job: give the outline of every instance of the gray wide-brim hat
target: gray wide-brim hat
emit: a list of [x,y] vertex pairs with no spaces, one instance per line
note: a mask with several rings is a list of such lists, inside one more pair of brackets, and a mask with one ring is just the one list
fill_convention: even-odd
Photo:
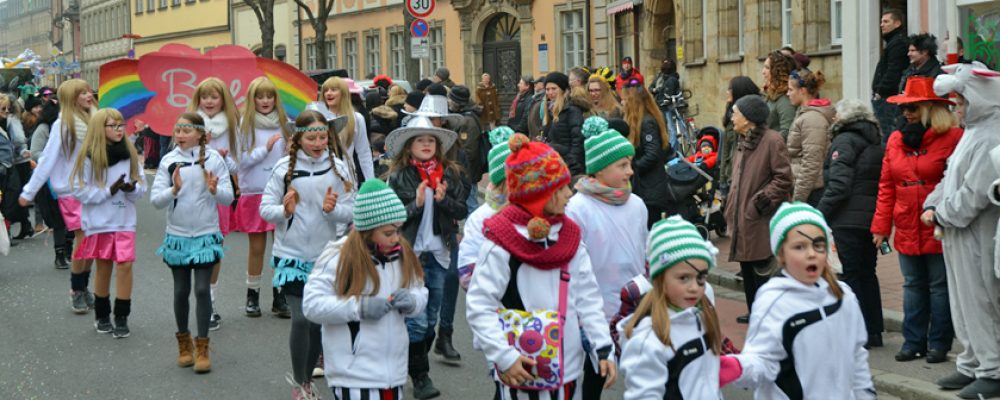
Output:
[[435,127],[429,118],[424,116],[415,115],[409,121],[407,125],[396,129],[391,132],[386,139],[385,146],[387,154],[391,157],[395,157],[403,148],[411,138],[424,135],[431,135],[437,138],[441,143],[441,157],[451,149],[457,139],[457,134],[453,131],[447,129]]
[[431,117],[446,117],[449,113],[447,97],[438,95],[425,95],[417,111],[413,112],[409,112],[403,111],[403,113],[414,116]]

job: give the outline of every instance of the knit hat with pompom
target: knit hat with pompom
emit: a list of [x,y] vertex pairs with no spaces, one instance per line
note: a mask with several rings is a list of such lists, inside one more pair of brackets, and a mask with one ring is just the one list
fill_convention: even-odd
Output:
[[592,175],[600,171],[621,159],[635,156],[635,149],[629,141],[617,131],[613,129],[607,129],[602,132],[597,134],[592,134],[588,132],[584,135],[586,139],[584,145],[585,151],[586,173]]
[[570,183],[571,176],[567,166],[558,153],[545,143],[531,141],[524,134],[514,134],[509,141],[511,154],[506,161],[506,175],[509,203],[521,206],[533,216],[528,224],[529,238],[537,240],[548,236],[550,225],[544,217],[544,207],[555,192],[562,187]]

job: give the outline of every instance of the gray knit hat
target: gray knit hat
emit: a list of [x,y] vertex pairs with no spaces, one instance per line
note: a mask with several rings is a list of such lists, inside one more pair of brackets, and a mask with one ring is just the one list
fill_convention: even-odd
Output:
[[406,209],[394,191],[384,182],[378,179],[371,179],[364,182],[358,192],[353,211],[353,219],[355,227],[358,231],[370,230],[384,225],[402,223],[406,221],[407,217]]
[[736,101],[735,106],[746,119],[758,126],[762,127],[766,124],[768,116],[770,112],[767,103],[764,98],[758,95],[750,95],[742,97]]
[[711,242],[704,239],[694,225],[679,216],[675,215],[657,222],[651,229],[647,244],[649,271],[651,280],[661,273],[673,266],[687,259],[700,259],[705,261],[710,269],[716,266],[715,257],[718,251]]

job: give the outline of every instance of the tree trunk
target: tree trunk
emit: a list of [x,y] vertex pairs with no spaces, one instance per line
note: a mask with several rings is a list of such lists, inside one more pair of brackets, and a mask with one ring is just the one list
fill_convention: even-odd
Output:
[[263,21],[260,27],[262,36],[262,42],[261,57],[268,58],[274,58],[274,36],[275,32],[274,23],[274,0],[261,0]]
[[315,33],[316,59],[316,69],[321,70],[333,67],[327,65],[327,53],[326,38],[327,26],[325,17],[317,17],[316,21],[313,25]]

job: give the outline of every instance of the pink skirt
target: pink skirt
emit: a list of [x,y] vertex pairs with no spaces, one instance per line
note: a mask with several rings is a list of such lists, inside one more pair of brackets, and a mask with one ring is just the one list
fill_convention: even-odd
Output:
[[117,263],[131,262],[135,260],[135,232],[109,232],[86,236],[79,247],[74,251],[73,260],[88,260],[92,259],[105,260],[110,260]]
[[239,198],[234,215],[234,227],[240,231],[246,233],[261,233],[273,231],[275,227],[262,218],[259,211],[262,198],[262,194],[244,194]]
[[239,228],[236,223],[236,216],[231,205],[217,205],[217,209],[219,218],[219,229],[223,236],[227,235],[231,232],[235,231]]
[[60,196],[57,201],[67,231],[76,231],[81,229],[81,203],[74,197],[67,195],[63,196]]

